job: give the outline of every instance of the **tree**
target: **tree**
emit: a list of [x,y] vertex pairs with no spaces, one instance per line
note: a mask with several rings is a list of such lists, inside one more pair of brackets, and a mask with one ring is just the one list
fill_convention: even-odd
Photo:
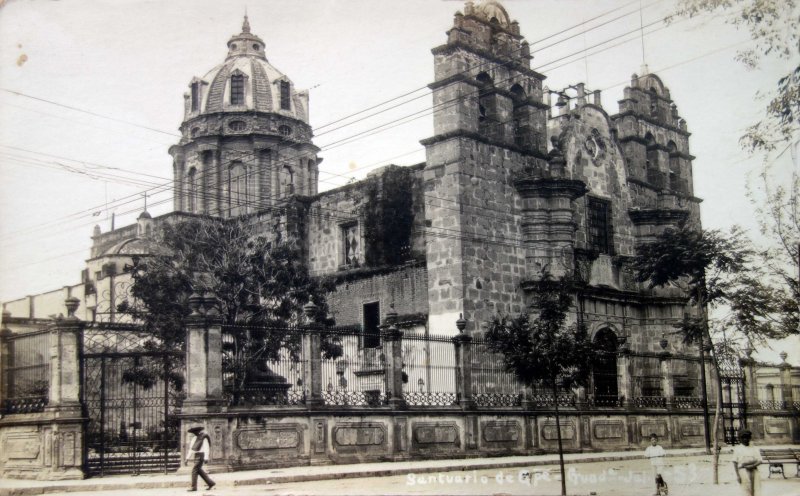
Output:
[[750,187],[748,193],[751,201],[756,207],[757,218],[761,233],[771,245],[759,252],[765,268],[770,276],[770,281],[776,289],[775,301],[783,306],[781,327],[788,331],[800,332],[800,175],[796,168],[787,179],[775,184],[776,180],[771,178],[771,164],[766,164],[760,174],[760,193]]
[[593,353],[591,343],[585,326],[580,323],[567,324],[567,315],[572,305],[574,288],[567,279],[557,281],[545,276],[535,287],[530,314],[524,312],[515,318],[497,315],[490,323],[485,337],[490,350],[502,354],[506,371],[514,373],[520,382],[530,387],[543,385],[552,391],[554,403],[562,486],[562,496],[566,494],[566,484],[558,402],[558,390],[587,385],[590,372],[591,357]]
[[794,67],[777,81],[776,85],[768,95],[768,102],[763,119],[750,126],[740,140],[742,147],[751,151],[772,151],[779,144],[796,139],[800,130],[800,64],[797,59],[800,54],[800,10],[795,0],[681,0],[675,13],[676,16],[692,17],[704,12],[726,12],[726,23],[748,30],[753,43],[750,48],[738,53],[737,59],[750,68],[757,68],[763,57],[775,57],[786,60]]
[[[687,303],[696,307],[695,315],[688,315],[676,325],[676,332],[681,335],[685,344],[699,344],[703,359],[704,343],[713,344],[706,307],[727,307],[728,311],[718,324],[734,330],[751,342],[759,342],[766,338],[779,337],[790,331],[782,326],[783,304],[773,299],[776,293],[764,280],[758,269],[756,253],[741,230],[735,227],[728,234],[715,230],[701,230],[686,222],[674,228],[666,228],[653,242],[639,246],[633,265],[639,282],[647,282],[650,288],[674,285],[681,287],[689,297]],[[717,373],[717,399],[713,426],[714,482],[718,483],[718,462],[717,437],[722,399],[722,387]],[[718,352],[711,355],[716,370],[719,370]]]
[[[242,220],[193,219],[162,225],[155,235],[156,252],[135,262],[129,269],[132,280],[129,298],[118,306],[119,311],[130,314],[152,337],[148,347],[170,350],[182,350],[184,346],[186,319],[191,313],[189,299],[192,294],[213,294],[224,325],[250,326],[248,330],[237,335],[237,339],[225,343],[226,360],[223,368],[233,375],[240,386],[247,382],[256,365],[279,357],[281,349],[288,350],[292,358],[298,359],[301,335],[295,328],[303,322],[303,306],[310,302],[314,304],[314,321],[324,323],[327,317],[326,291],[331,289],[329,284],[310,275],[299,251],[289,242],[273,243]],[[341,355],[341,347],[329,340],[323,340],[323,351],[328,358]]]

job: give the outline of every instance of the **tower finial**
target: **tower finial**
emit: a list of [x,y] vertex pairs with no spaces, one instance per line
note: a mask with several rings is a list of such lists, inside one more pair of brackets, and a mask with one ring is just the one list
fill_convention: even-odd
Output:
[[247,10],[245,8],[244,22],[243,20],[242,31],[244,33],[249,33],[251,32],[247,14]]

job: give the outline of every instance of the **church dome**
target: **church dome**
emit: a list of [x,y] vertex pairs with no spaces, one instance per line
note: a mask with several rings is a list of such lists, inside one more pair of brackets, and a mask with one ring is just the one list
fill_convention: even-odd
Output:
[[263,39],[251,33],[248,19],[245,15],[241,33],[231,37],[227,44],[228,48],[228,55],[223,63],[215,67],[201,78],[193,78],[190,84],[190,92],[186,94],[186,109],[185,122],[203,115],[225,112],[235,112],[254,111],[279,114],[308,124],[308,92],[296,92],[290,79],[269,63],[265,54]]

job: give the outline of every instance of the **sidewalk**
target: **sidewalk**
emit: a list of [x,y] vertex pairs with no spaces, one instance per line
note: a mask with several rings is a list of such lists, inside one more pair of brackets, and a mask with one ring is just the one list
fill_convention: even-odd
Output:
[[[465,459],[428,460],[316,466],[305,466],[222,473],[210,472],[220,489],[228,487],[328,480],[350,478],[374,477],[454,471],[527,467],[558,464],[558,454],[547,454],[536,456],[517,456]],[[23,496],[58,493],[136,489],[181,488],[188,486],[188,473],[164,475],[115,476],[69,481],[39,481],[0,479],[0,496]],[[615,452],[565,454],[565,462],[572,463],[605,462],[642,459],[642,451],[620,451]],[[700,456],[706,454],[702,448],[668,450],[668,457]],[[731,452],[731,448],[722,448],[723,455]]]

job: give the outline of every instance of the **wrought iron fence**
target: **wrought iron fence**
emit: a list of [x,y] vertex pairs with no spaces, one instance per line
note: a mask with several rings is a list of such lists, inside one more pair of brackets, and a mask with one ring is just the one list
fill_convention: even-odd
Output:
[[663,382],[663,376],[661,368],[661,361],[659,357],[646,355],[633,355],[630,357],[633,373],[632,381],[633,385],[633,396],[632,401],[634,406],[640,408],[662,408],[666,407],[666,398],[664,397]]
[[180,463],[179,428],[180,422],[176,415],[184,398],[184,353],[179,350],[165,350],[158,338],[135,325],[114,323],[95,323],[83,330],[82,377],[82,400],[88,419],[85,432],[84,468],[90,475],[102,475],[126,473],[166,472],[177,469]]
[[284,406],[303,405],[308,392],[306,376],[307,364],[306,351],[303,346],[302,340],[304,332],[303,328],[227,325],[222,328],[222,358],[223,394],[229,406],[279,405]]
[[6,381],[6,393],[3,399],[2,412],[6,414],[42,412],[48,403],[48,399],[50,372],[49,353],[50,349],[50,332],[46,330],[42,330],[26,333],[7,336],[8,356],[8,363],[4,365],[3,376]]
[[504,359],[502,355],[490,351],[486,342],[476,338],[471,344],[472,350],[471,376],[472,380],[472,397],[476,405],[480,407],[510,407],[521,406],[524,388],[514,374],[506,371],[504,365]]
[[386,380],[388,363],[387,358],[391,352],[388,342],[381,336],[370,335],[370,339],[364,339],[362,328],[354,326],[330,329],[326,329],[320,334],[323,345],[323,354],[321,362],[322,388],[322,395],[325,405],[340,406],[358,406],[377,407],[387,404],[387,385]]
[[452,338],[448,336],[414,333],[409,333],[402,336],[403,399],[408,406],[447,406],[459,404],[456,379],[456,355]]

